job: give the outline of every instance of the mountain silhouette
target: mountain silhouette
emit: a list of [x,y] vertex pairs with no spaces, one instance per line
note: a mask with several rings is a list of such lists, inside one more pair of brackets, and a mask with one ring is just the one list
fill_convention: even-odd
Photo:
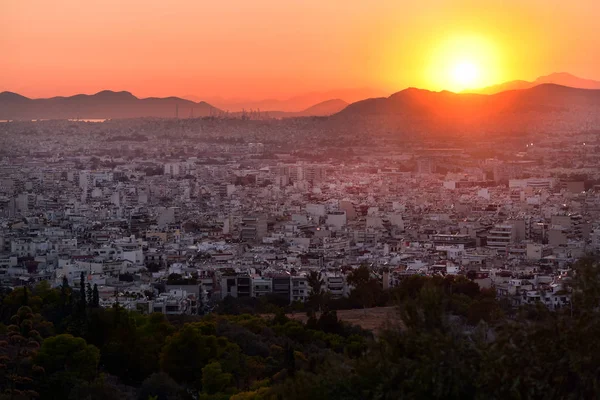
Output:
[[350,104],[340,99],[332,99],[321,102],[309,107],[304,110],[297,112],[271,111],[268,112],[269,117],[274,118],[287,118],[300,117],[323,116],[329,116],[338,113]]
[[580,89],[551,84],[542,84],[529,89],[507,91],[491,95],[465,93],[439,92],[410,88],[394,94],[386,98],[368,99],[351,104],[331,118],[337,123],[368,131],[412,133],[410,134],[469,134],[546,132],[547,133],[600,129],[600,90]]
[[470,93],[491,94],[499,93],[504,91],[529,89],[538,85],[547,83],[570,87],[584,89],[600,89],[600,81],[596,81],[588,79],[580,78],[569,73],[561,72],[539,77],[534,81],[531,82],[522,80],[511,81],[487,87],[480,89],[465,91]]
[[332,100],[327,100],[314,105],[298,113],[302,116],[325,116],[332,115],[339,112],[349,105],[346,101],[339,99],[330,99]]
[[25,119],[72,119],[76,118],[97,119],[150,117],[175,117],[176,113],[181,117],[187,118],[191,115],[197,117],[213,115],[222,111],[205,102],[194,102],[176,97],[158,98],[145,98],[141,99],[126,91],[117,92],[105,90],[92,95],[80,94],[67,97],[56,97],[44,99],[31,99],[12,92],[0,92],[0,119],[20,120]]
[[[225,99],[221,97],[210,97],[205,99],[210,103],[223,110],[234,112],[239,112],[243,110],[247,112],[251,110],[265,112],[289,112],[298,113],[303,112],[308,108],[319,103],[327,101],[331,99],[340,99],[348,103],[350,103],[367,98],[377,97],[390,94],[381,90],[369,88],[337,89],[320,92],[312,92],[300,94],[287,99],[266,99],[258,100],[236,99]],[[199,98],[193,95],[186,95],[185,98],[192,100],[198,100]]]

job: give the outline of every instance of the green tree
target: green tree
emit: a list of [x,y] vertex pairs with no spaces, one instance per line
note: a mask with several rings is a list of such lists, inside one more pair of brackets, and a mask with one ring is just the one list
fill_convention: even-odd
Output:
[[35,380],[34,382],[35,375],[43,372],[33,361],[39,348],[42,339],[39,333],[34,326],[34,315],[31,308],[23,306],[18,311],[11,319],[12,324],[7,327],[7,333],[6,340],[0,340],[0,385],[3,389],[3,393],[7,395],[9,399],[30,399],[37,398],[38,394],[34,389]]
[[42,308],[42,301],[39,296],[34,295],[27,287],[23,287],[21,288],[17,288],[5,294],[0,305],[2,308],[2,314],[6,316],[6,322],[14,315],[18,312],[19,308],[27,304],[27,307],[30,307],[33,313],[39,313]]
[[353,289],[350,295],[351,299],[355,299],[356,301],[361,307],[366,308],[373,307],[382,291],[382,287],[377,280],[371,277],[371,273],[367,266],[361,265],[360,267],[352,271],[347,278],[347,283],[353,286]]
[[308,300],[308,303],[314,312],[320,312],[323,306],[325,292],[324,287],[324,282],[321,275],[318,271],[311,271],[307,279],[309,287],[311,288]]
[[138,394],[138,400],[147,400],[154,397],[157,400],[182,400],[186,398],[185,392],[184,388],[177,383],[168,375],[162,372],[151,375],[142,382]]
[[68,334],[63,334],[45,339],[37,355],[36,361],[44,368],[47,374],[62,371],[70,371],[74,373],[83,380],[92,380],[96,375],[100,355],[99,351],[95,346],[87,344],[85,340]]
[[71,290],[69,286],[67,277],[63,275],[62,282],[60,293],[61,305],[63,309],[64,311],[70,302]]
[[130,354],[127,362],[131,365],[128,367],[129,373],[136,382],[140,382],[148,376],[160,370],[160,353],[166,342],[167,338],[175,332],[175,328],[172,326],[164,315],[160,313],[154,313],[136,321],[135,339],[131,345]]
[[85,276],[84,272],[81,272],[80,276],[79,299],[79,306],[80,310],[79,310],[82,314],[85,312],[86,306]]
[[38,364],[45,369],[45,377],[41,386],[43,392],[51,398],[68,398],[71,389],[84,381],[91,381],[96,377],[97,369],[100,357],[100,352],[94,345],[88,345],[84,339],[74,337],[67,333],[45,339],[35,359]]
[[202,386],[202,368],[218,356],[218,346],[216,337],[202,335],[199,331],[189,324],[186,324],[181,330],[168,338],[160,356],[160,361],[161,369],[166,372],[178,382],[200,390]]
[[202,370],[202,388],[203,392],[212,395],[218,393],[224,392],[232,385],[232,374],[223,372],[220,362],[213,362],[206,365]]
[[97,284],[94,284],[93,288],[92,299],[92,305],[94,308],[98,308],[100,306],[99,299],[99,294]]
[[296,361],[295,357],[294,350],[290,343],[287,343],[284,352],[284,365],[286,369],[288,377],[294,377],[296,372]]
[[128,390],[123,385],[119,385],[115,378],[102,374],[91,382],[82,382],[76,386],[70,391],[69,400],[134,400],[132,390]]
[[87,306],[90,307],[94,307],[93,294],[92,288],[90,283],[88,282],[86,285],[86,298]]

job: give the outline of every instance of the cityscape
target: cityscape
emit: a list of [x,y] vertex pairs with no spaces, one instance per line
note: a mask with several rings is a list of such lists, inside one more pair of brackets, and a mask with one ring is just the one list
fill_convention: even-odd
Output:
[[[564,293],[563,280],[573,262],[591,252],[600,251],[600,176],[597,134],[583,132],[564,141],[552,136],[536,136],[536,143],[523,143],[522,138],[491,147],[488,141],[475,142],[464,148],[438,141],[392,144],[385,138],[337,144],[305,133],[306,128],[284,120],[264,121],[204,117],[198,119],[10,122],[2,124],[1,202],[2,228],[2,282],[9,287],[47,280],[57,287],[65,277],[74,286],[82,273],[89,284],[98,286],[101,304],[110,308],[117,300],[126,309],[169,314],[198,314],[227,297],[256,297],[271,293],[291,302],[305,302],[309,296],[308,274],[312,271],[320,272],[332,297],[348,296],[353,287],[345,281],[349,272],[364,264],[386,289],[392,287],[408,274],[451,275],[474,273],[481,288],[493,288],[517,305],[540,300],[552,308],[569,305],[569,296],[551,294]],[[190,285],[173,282],[195,281]]]
[[70,0],[8,4],[0,17],[0,174],[0,400],[195,400],[600,399],[600,57],[600,35],[594,35],[600,5],[583,0],[568,5],[551,1],[429,1],[318,2],[234,1],[217,3],[184,0],[176,5],[152,0],[80,4]]

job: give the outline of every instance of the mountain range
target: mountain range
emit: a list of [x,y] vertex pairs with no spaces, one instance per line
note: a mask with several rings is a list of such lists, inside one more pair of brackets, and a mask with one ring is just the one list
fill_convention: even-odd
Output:
[[77,118],[88,119],[126,118],[149,117],[173,117],[177,114],[182,117],[188,117],[191,113],[195,116],[206,116],[222,112],[206,102],[195,102],[175,97],[159,98],[138,98],[126,91],[116,92],[107,90],[91,95],[80,94],[68,97],[56,97],[45,99],[31,99],[12,92],[0,92],[0,119],[73,119]]
[[[332,129],[344,128],[350,131],[376,131],[425,133],[512,132],[536,131],[545,132],[600,129],[600,83],[581,79],[568,74],[552,74],[527,85],[548,80],[565,82],[574,85],[587,85],[587,90],[550,83],[544,83],[520,90],[508,90],[492,94],[436,92],[413,88],[406,89],[387,97],[370,98],[349,104],[343,99],[338,98],[319,102],[300,111],[268,111],[268,115],[275,118],[313,116],[332,116],[324,123]],[[11,119],[89,119],[155,117],[173,117],[177,114],[181,118],[195,117],[222,114],[222,110],[204,101],[197,102],[176,97],[158,98],[138,98],[128,92],[103,91],[92,95],[80,95],[42,99],[31,99],[12,92],[0,92],[0,120]],[[517,84],[506,83],[503,87],[512,87]]]
[[581,78],[568,73],[562,72],[539,77],[534,81],[515,80],[479,89],[466,91],[464,92],[484,94],[496,94],[504,91],[528,89],[541,84],[547,84],[547,83],[570,87],[585,89],[600,89],[600,81]]
[[269,110],[268,115],[273,118],[307,117],[310,116],[329,116],[337,113],[341,111],[349,105],[349,103],[340,99],[331,99],[316,104],[298,112],[270,111]]
[[218,108],[229,112],[254,111],[260,110],[262,112],[266,111],[291,112],[300,113],[313,106],[333,99],[339,99],[347,103],[351,103],[368,98],[386,96],[391,93],[380,90],[369,88],[352,88],[348,89],[339,89],[321,92],[311,92],[302,94],[286,99],[266,99],[258,100],[236,99],[226,99],[219,97],[209,97],[203,98],[193,95],[183,96],[184,98],[195,101],[204,100]]
[[388,132],[399,132],[417,134],[469,134],[516,133],[558,133],[577,131],[600,130],[600,90],[574,88],[552,84],[542,84],[528,89],[506,91],[491,95],[466,93],[436,92],[413,88],[405,89],[386,98],[367,99],[352,104],[330,118],[338,125],[346,124],[356,130]]
[[[0,120],[45,119],[108,119],[148,117],[173,117],[177,115],[182,118],[206,116],[224,114],[223,111],[203,101],[196,102],[176,97],[158,98],[138,98],[128,92],[103,91],[92,95],[81,94],[68,97],[56,97],[45,99],[31,99],[12,92],[0,92]],[[346,107],[348,103],[340,99],[331,99],[313,105],[301,111],[295,112],[273,111],[267,113],[271,118],[280,118],[310,116],[326,116],[334,114]]]

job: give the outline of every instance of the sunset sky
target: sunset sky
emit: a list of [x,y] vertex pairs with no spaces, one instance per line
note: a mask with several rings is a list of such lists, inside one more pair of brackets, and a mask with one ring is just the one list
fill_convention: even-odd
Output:
[[553,72],[569,72],[585,78],[600,79],[600,36],[598,32],[599,0],[420,0],[354,0],[336,1],[314,0],[224,0],[220,1],[178,0],[28,0],[18,1],[0,0],[0,91],[10,90],[32,97],[93,93],[104,89],[127,90],[141,97],[178,95],[215,96],[258,99],[270,97],[283,98],[311,91],[367,87],[393,92],[411,86],[437,90],[461,90],[470,86],[485,86],[513,79],[532,79]]

